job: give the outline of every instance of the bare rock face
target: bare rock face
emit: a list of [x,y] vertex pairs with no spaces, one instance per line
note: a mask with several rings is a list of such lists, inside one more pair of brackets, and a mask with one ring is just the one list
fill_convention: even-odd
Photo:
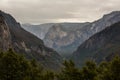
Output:
[[24,30],[18,22],[16,22],[16,21],[12,16],[1,11],[0,12],[0,49],[5,51],[10,48],[12,48],[15,52],[20,53],[24,55],[29,59],[33,59],[33,58],[40,62],[41,64],[47,68],[53,69],[57,69],[59,68],[61,64],[61,60],[62,60],[60,56],[59,56],[57,52],[52,49],[45,46],[42,40],[38,38],[32,34]]
[[1,48],[5,51],[6,50],[10,47],[11,43],[11,37],[9,29],[6,24],[6,21],[5,21],[3,16],[0,15],[0,27],[1,25],[0,30],[0,45],[1,43],[0,48]]

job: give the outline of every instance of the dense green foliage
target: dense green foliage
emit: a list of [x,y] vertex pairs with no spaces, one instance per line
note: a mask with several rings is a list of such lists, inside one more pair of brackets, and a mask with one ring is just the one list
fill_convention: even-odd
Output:
[[74,63],[70,60],[71,61],[66,61],[63,63],[63,67],[61,71],[57,76],[57,79],[60,80],[120,80],[120,57],[118,56],[116,56],[112,61],[108,62],[102,62],[98,65],[96,65],[94,61],[87,61],[85,65],[86,66],[84,66],[80,69],[75,67]]
[[[54,77],[53,76],[52,71],[50,74],[49,72],[45,73],[42,67],[34,60],[29,61],[22,56],[19,55],[14,52],[10,49],[8,50],[10,51],[5,52],[1,52],[0,55],[0,80],[53,80]],[[49,79],[45,79],[46,77],[47,75],[47,78],[51,78]]]
[[82,68],[77,68],[74,63],[70,60],[71,61],[64,61],[63,64],[61,71],[55,74],[54,72],[50,71],[45,71],[35,60],[31,60],[31,61],[26,59],[22,56],[16,53],[10,49],[9,51],[5,52],[1,52],[0,55],[0,80],[120,80],[120,57],[115,57],[112,61],[108,62],[103,62],[98,65],[96,65],[94,61],[87,61],[84,67]]

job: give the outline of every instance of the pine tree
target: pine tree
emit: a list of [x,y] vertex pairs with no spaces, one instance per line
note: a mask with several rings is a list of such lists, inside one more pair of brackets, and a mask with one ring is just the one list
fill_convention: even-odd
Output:
[[55,76],[53,72],[51,71],[47,71],[44,73],[43,80],[54,80]]
[[41,65],[37,63],[35,59],[34,59],[30,61],[30,68],[31,68],[29,73],[31,78],[30,80],[43,80],[43,67],[39,66]]
[[26,73],[29,68],[29,66],[28,61],[23,58],[23,57],[18,55],[11,50],[13,49],[9,49],[9,51],[2,54],[0,54],[4,56],[1,56],[0,61],[0,79],[5,80],[11,80],[15,79],[18,80],[22,80],[26,75],[27,77]]
[[64,67],[62,69],[61,73],[57,76],[58,78],[58,80],[82,80],[82,76],[80,70],[77,68],[76,68],[74,63],[70,60],[71,61],[64,61],[63,65]]
[[87,61],[85,66],[82,68],[83,80],[96,80],[97,78],[98,73],[97,72],[97,67],[95,63],[96,62],[91,61]]
[[1,52],[0,55],[0,80],[43,80],[42,77],[42,69],[35,60],[29,61],[22,56],[21,56],[17,54],[11,49],[8,50],[10,51],[5,52]]

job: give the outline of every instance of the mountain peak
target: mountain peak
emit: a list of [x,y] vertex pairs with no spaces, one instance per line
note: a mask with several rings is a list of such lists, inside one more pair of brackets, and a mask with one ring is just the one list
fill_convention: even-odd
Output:
[[120,14],[120,11],[113,11],[109,14]]
[[105,18],[110,17],[111,18],[116,16],[120,16],[120,11],[114,11],[108,14],[106,14],[102,17]]

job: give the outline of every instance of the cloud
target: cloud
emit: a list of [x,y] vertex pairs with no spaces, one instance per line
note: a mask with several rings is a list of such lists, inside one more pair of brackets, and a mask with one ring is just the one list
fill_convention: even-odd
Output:
[[26,23],[39,23],[56,22],[76,22],[91,21],[95,20],[99,18],[104,14],[111,12],[111,11],[120,10],[120,4],[119,6],[120,0],[0,0],[0,6],[1,10],[5,11],[13,15],[19,22]]

